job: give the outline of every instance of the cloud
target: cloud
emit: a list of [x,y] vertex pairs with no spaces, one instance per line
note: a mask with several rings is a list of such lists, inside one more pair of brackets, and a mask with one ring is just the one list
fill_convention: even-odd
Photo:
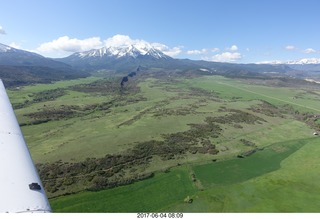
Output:
[[157,49],[161,51],[165,54],[172,57],[179,55],[182,51],[183,46],[179,46],[173,47],[171,48],[166,45],[159,43],[151,43],[152,46]]
[[285,48],[285,49],[290,51],[291,50],[295,50],[296,49],[295,46],[291,45],[287,45]]
[[316,53],[316,50],[315,50],[311,48],[308,48],[303,51],[303,52],[308,54],[315,53]]
[[168,46],[167,45],[155,42],[156,43],[148,43],[147,41],[139,39],[132,39],[128,36],[126,35],[122,35],[118,34],[105,40],[104,43],[106,47],[115,46],[115,47],[128,46],[133,44],[137,45],[146,46],[146,47],[151,46],[159,50],[165,54],[169,56],[175,56],[179,55],[182,51],[182,47],[180,46],[178,46],[171,48]]
[[127,46],[132,44],[141,43],[147,43],[146,41],[142,40],[132,40],[129,36],[123,35],[117,34],[119,35],[116,35],[107,39],[108,40],[104,40],[104,43],[106,47],[114,47]]
[[209,51],[207,49],[203,49],[201,50],[191,50],[187,51],[187,54],[190,55],[196,55],[205,54]]
[[179,55],[182,51],[183,46],[176,46],[178,47],[169,48],[168,50],[164,51],[162,51],[163,53],[169,56],[173,57]]
[[220,49],[218,48],[213,48],[211,51],[215,53],[218,52],[220,52]]
[[79,52],[87,51],[93,49],[98,49],[102,47],[115,47],[128,46],[133,44],[137,45],[146,46],[152,46],[161,51],[165,54],[170,56],[174,56],[179,55],[182,51],[182,46],[179,46],[171,48],[166,45],[159,43],[149,43],[143,40],[137,39],[132,39],[126,35],[117,34],[112,37],[106,39],[102,41],[99,37],[94,37],[83,39],[71,38],[67,36],[60,37],[57,39],[41,44],[36,50],[41,53],[55,53],[55,55],[68,53]]
[[233,52],[238,50],[238,47],[236,45],[232,45],[231,47],[226,49],[226,50],[231,51]]
[[212,57],[211,60],[211,61],[220,62],[235,62],[242,59],[242,55],[240,53],[236,52],[232,53],[230,52],[225,52],[221,54],[218,54]]
[[286,62],[279,60],[274,60],[272,61],[261,61],[254,63],[257,64],[283,64]]
[[195,50],[190,50],[186,52],[189,55],[200,55],[207,54],[207,55],[200,58],[203,60],[219,62],[234,62],[238,61],[242,59],[242,57],[241,53],[237,52],[239,49],[237,45],[233,45],[225,49],[225,51],[219,54],[214,55],[210,57],[209,54],[221,52],[219,51],[222,51],[218,48],[207,49]]
[[67,36],[62,36],[64,37],[59,37],[59,38],[50,42],[47,42],[42,44],[36,49],[37,51],[46,53],[58,51],[67,52],[79,52],[86,51],[92,49],[96,49],[102,47],[103,45],[99,37],[93,37],[81,40],[76,38],[70,38]]
[[220,50],[219,48],[215,48],[209,49],[204,48],[200,50],[190,50],[186,52],[188,55],[201,55],[206,54],[210,52],[216,53],[221,51]]
[[1,27],[3,26],[0,26],[0,34],[6,34],[5,30]]
[[9,44],[9,46],[14,48],[17,49],[21,49],[21,46],[15,43],[16,42],[11,42],[13,43]]

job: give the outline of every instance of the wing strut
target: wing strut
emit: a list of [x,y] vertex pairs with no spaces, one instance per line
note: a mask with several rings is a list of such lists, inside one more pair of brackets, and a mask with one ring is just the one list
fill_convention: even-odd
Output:
[[51,212],[51,208],[38,174],[21,131],[11,104],[7,95],[5,88],[1,79],[0,80],[0,212]]

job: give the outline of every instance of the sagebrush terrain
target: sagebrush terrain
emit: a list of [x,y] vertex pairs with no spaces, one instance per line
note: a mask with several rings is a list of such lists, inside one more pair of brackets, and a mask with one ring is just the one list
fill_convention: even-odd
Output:
[[89,212],[185,211],[196,212],[293,212],[318,211],[319,198],[316,194],[320,187],[315,183],[319,166],[316,156],[320,139],[313,134],[320,131],[320,91],[319,86],[297,81],[273,78],[255,79],[233,79],[215,75],[202,75],[192,71],[167,71],[160,69],[149,69],[127,78],[126,82],[122,84],[122,77],[114,76],[106,76],[102,73],[93,77],[44,85],[28,86],[10,90],[9,94],[30,150],[51,201],[54,211]]

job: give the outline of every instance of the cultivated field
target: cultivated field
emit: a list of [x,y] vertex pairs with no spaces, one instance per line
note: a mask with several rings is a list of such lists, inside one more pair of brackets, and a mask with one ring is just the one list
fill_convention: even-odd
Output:
[[8,92],[32,155],[49,196],[54,211],[61,212],[142,212],[167,211],[200,212],[319,212],[319,168],[320,138],[312,134],[320,131],[320,88],[314,85],[307,86],[274,79],[266,80],[242,80],[226,78],[219,76],[200,76],[192,73],[182,74],[178,71],[166,72],[156,69],[140,73],[120,87],[121,78],[99,76],[71,81],[65,81],[47,85],[36,85],[14,89]]

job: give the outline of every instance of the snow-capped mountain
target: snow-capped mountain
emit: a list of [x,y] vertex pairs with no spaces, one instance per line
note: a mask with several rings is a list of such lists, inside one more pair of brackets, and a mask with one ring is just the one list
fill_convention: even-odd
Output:
[[79,52],[75,53],[65,58],[57,59],[58,60],[66,63],[78,68],[89,70],[104,69],[104,68],[111,69],[133,69],[140,65],[148,66],[161,67],[173,63],[174,59],[166,55],[161,51],[155,48],[148,43],[135,43],[135,44],[116,46],[102,47],[104,48],[89,50],[91,51]]
[[288,61],[284,64],[294,65],[293,64],[301,65],[312,64],[320,64],[320,58],[306,58],[302,59],[293,61]]
[[272,64],[276,65],[278,64],[295,65],[303,65],[316,64],[320,64],[320,58],[302,58],[304,59],[297,60],[281,61],[276,60],[274,61],[268,61],[256,63],[259,64]]
[[129,45],[114,47],[105,47],[98,49],[94,49],[89,51],[76,53],[72,56],[77,56],[81,58],[94,57],[102,57],[107,56],[115,58],[127,57],[131,57],[136,58],[139,56],[150,56],[154,58],[159,59],[166,58],[164,59],[171,58],[162,52],[161,51],[156,49],[149,44],[145,43],[141,43],[139,44]]
[[258,63],[256,64],[267,64],[277,66],[283,65],[287,66],[292,69],[307,72],[319,72],[320,70],[320,58],[302,58],[304,59],[285,61],[269,61]]
[[309,73],[315,72],[319,72],[320,70],[320,58],[306,58],[302,59],[293,61],[289,61],[285,63],[288,66],[293,69],[303,71]]

